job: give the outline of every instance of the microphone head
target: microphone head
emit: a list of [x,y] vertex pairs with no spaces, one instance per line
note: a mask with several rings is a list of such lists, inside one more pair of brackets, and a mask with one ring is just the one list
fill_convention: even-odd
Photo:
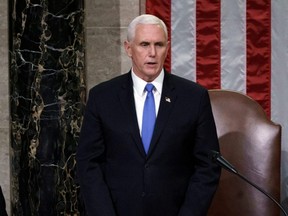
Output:
[[218,152],[214,150],[211,150],[209,156],[208,154],[209,159],[210,159],[214,162],[216,162],[218,157],[221,157],[221,154]]
[[237,174],[238,172],[233,165],[228,162],[219,152],[212,150],[211,149],[209,157],[212,161],[216,163],[223,168],[224,168],[229,171],[233,173]]

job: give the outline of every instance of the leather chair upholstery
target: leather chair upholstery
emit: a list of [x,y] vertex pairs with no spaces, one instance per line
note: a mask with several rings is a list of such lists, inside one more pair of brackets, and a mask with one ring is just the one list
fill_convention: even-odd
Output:
[[[273,197],[279,202],[280,196],[280,164],[281,142],[281,126],[274,123],[267,118],[265,113],[261,106],[255,101],[244,94],[225,90],[209,90],[210,97],[220,145],[220,149],[222,156],[235,166],[238,172],[257,185]],[[279,207],[263,194],[234,174],[222,169],[220,182],[208,214],[210,216],[273,216],[280,215],[280,211]]]

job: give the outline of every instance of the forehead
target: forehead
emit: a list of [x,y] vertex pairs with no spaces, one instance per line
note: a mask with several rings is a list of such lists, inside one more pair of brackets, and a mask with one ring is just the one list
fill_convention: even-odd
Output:
[[136,26],[135,33],[135,40],[152,40],[163,41],[167,40],[165,33],[163,29],[160,25],[154,24],[139,24]]

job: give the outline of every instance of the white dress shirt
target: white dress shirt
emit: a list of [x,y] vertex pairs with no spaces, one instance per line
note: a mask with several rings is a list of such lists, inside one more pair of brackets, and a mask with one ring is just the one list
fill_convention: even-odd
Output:
[[[142,120],[144,105],[147,93],[145,90],[145,85],[146,87],[147,82],[138,77],[133,71],[133,68],[132,71],[133,89],[134,95],[135,105],[137,117],[139,129],[141,135],[142,127]],[[162,89],[164,77],[164,71],[162,68],[162,70],[158,77],[152,82],[151,82],[154,86],[155,87],[153,91],[154,95],[155,105],[156,116],[157,116],[159,108]]]

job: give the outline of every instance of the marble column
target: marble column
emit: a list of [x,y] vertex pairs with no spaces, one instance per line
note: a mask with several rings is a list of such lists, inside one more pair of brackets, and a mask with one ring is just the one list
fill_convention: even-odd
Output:
[[9,0],[9,49],[10,57],[9,61],[10,107],[11,120],[10,124],[11,132],[11,215],[38,215],[42,216],[67,215],[80,215],[81,207],[78,194],[79,190],[77,183],[75,165],[75,154],[83,113],[86,95],[86,89],[84,67],[84,9],[83,0]]

